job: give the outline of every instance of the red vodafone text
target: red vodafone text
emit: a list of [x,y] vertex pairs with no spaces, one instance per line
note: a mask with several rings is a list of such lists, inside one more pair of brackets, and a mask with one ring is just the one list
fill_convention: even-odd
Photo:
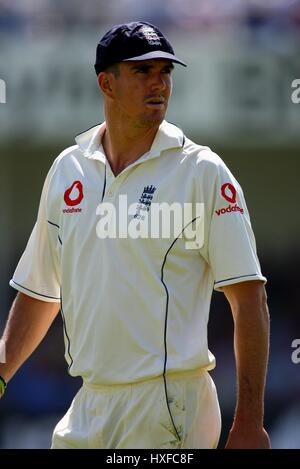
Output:
[[236,204],[234,206],[230,205],[228,207],[216,210],[215,213],[219,216],[228,213],[235,212],[239,212],[242,214],[244,214],[244,209],[240,207]]

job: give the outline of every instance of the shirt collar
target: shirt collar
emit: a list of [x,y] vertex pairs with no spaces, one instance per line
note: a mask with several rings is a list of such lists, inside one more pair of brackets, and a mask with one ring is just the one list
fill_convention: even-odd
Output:
[[76,136],[75,140],[80,149],[85,157],[93,159],[99,159],[102,161],[106,161],[104,150],[101,143],[102,137],[104,133],[105,127],[105,121],[104,123],[96,125],[81,133]]
[[184,143],[184,135],[181,129],[170,123],[166,121],[163,121],[160,126],[157,132],[153,142],[151,148],[148,153],[148,158],[157,157],[164,151],[177,148],[181,148]]
[[[181,129],[166,121],[163,121],[160,126],[157,132],[151,147],[150,150],[137,161],[158,157],[164,151],[182,147],[184,143],[184,135]],[[106,158],[101,142],[102,137],[105,129],[105,122],[91,128],[76,136],[75,140],[79,147],[85,157],[93,159],[98,159],[105,162]]]

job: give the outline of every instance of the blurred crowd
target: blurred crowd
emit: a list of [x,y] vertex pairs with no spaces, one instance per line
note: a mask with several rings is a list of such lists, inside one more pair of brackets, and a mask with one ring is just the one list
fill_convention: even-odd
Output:
[[68,30],[72,28],[90,28],[94,26],[98,28],[102,24],[111,24],[140,18],[154,23],[160,26],[167,25],[192,31],[201,29],[203,32],[223,28],[245,26],[251,30],[261,33],[274,30],[280,32],[300,29],[300,0],[266,0],[262,2],[258,0],[177,0],[153,0],[149,1],[141,0],[87,0],[83,2],[79,0],[38,0],[0,0],[0,30],[5,29],[12,34],[23,34],[36,35]]

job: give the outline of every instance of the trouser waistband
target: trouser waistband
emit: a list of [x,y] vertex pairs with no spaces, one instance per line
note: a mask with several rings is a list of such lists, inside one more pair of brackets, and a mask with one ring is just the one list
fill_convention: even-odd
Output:
[[[158,382],[159,382],[163,379],[163,375],[159,375],[159,376],[139,381],[129,383],[111,384],[101,384],[91,383],[83,381],[83,386],[89,389],[98,390],[104,390],[102,391],[122,389],[129,387],[136,386]],[[202,368],[200,369],[183,371],[179,372],[170,372],[165,375],[166,380],[178,380],[191,378],[196,377],[207,372],[208,368]]]

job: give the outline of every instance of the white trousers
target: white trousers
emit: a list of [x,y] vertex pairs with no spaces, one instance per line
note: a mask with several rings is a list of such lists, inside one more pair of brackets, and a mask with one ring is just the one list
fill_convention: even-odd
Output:
[[68,411],[56,426],[53,434],[52,449],[86,448],[117,449],[171,449],[184,448],[193,449],[216,448],[220,436],[221,422],[219,405],[215,385],[207,371],[193,371],[189,372],[171,374],[166,376],[166,388],[162,377],[134,384],[101,386],[88,384],[84,384],[75,397]]

